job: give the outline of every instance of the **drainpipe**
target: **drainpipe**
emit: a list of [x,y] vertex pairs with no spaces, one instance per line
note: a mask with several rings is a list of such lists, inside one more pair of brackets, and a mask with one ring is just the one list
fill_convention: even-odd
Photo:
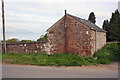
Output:
[[65,34],[65,48],[64,46],[65,50],[64,52],[66,53],[67,51],[67,31],[66,20],[66,16],[67,14],[65,9],[65,11],[64,22]]

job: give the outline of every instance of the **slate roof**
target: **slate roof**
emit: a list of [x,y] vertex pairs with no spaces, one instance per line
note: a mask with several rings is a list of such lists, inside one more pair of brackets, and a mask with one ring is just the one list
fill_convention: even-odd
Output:
[[82,19],[78,17],[68,14],[67,15],[79,21],[90,28],[90,29],[100,32],[108,32],[100,28],[99,27],[88,20]]

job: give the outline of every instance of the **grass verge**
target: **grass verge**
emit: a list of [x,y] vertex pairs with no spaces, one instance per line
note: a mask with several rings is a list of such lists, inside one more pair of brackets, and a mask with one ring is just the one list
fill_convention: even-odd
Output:
[[78,56],[77,54],[71,53],[69,54],[63,53],[51,55],[48,55],[44,53],[23,53],[25,54],[19,53],[5,53],[2,55],[3,59],[3,63],[21,64],[39,65],[46,66],[74,66],[89,65],[107,64],[118,61],[120,56],[120,45],[117,43],[112,43],[108,44],[101,49],[97,51],[93,57]]

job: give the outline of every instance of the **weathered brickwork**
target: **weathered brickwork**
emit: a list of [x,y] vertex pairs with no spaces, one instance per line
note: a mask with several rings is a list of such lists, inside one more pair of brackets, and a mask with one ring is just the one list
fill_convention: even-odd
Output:
[[86,55],[86,52],[88,56],[89,55],[91,54],[90,50],[91,50],[90,40],[91,34],[90,33],[90,29],[86,26],[82,24],[76,20],[75,20],[72,18],[68,16],[66,19],[67,33],[66,37],[67,35],[67,52],[69,53],[73,52],[71,53],[76,53],[82,55]]
[[106,33],[98,32],[97,33],[96,38],[96,42],[97,50],[102,48],[106,43]]
[[28,43],[14,43],[8,44],[6,45],[7,49],[7,52],[16,52],[21,53],[34,52],[46,52],[45,48],[46,46],[45,47],[46,42],[32,42]]
[[91,51],[93,55],[96,50],[97,52],[97,50],[102,48],[106,43],[106,33],[103,32],[91,31],[91,37],[92,35],[91,40],[92,38],[91,43],[91,47],[92,45]]
[[48,37],[49,41],[48,43],[54,47],[51,47],[51,52],[49,53],[54,53],[63,52],[72,53],[76,53],[80,55],[91,56],[95,53],[94,52],[103,47],[106,43],[106,33],[104,32],[99,32],[95,30],[93,30],[89,27],[76,19],[75,19],[72,17],[68,15],[66,15],[46,31],[48,32]]
[[65,32],[64,21],[64,17],[62,18],[50,28],[49,32],[47,33],[48,37],[48,44],[49,44],[52,46],[48,48],[50,48],[50,52],[48,53],[52,54],[55,53],[59,53],[64,52],[65,46],[64,47],[65,43]]

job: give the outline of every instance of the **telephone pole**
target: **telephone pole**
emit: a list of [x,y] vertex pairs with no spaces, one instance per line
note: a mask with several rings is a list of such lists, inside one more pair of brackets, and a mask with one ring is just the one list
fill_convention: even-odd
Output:
[[2,0],[2,19],[3,31],[3,52],[6,52],[6,46],[5,33],[5,23],[4,10],[4,1]]

